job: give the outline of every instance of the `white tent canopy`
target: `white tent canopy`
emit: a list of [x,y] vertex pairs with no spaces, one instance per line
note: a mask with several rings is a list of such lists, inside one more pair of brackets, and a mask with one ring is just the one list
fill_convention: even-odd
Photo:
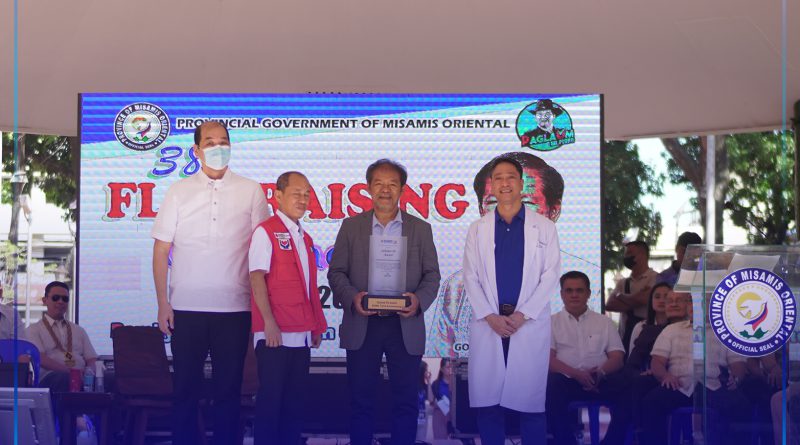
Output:
[[[723,0],[681,0],[659,1],[623,0],[590,1],[454,0],[409,0],[405,2],[354,0],[300,0],[296,1],[194,0],[121,2],[104,0],[49,1],[19,1],[19,132],[77,135],[77,95],[82,92],[456,92],[605,93],[606,138],[625,139],[641,136],[719,133],[779,128],[782,122],[781,51],[781,1]],[[13,129],[13,0],[3,0],[0,21],[0,130]],[[788,52],[787,117],[800,92],[800,2],[786,0]]]

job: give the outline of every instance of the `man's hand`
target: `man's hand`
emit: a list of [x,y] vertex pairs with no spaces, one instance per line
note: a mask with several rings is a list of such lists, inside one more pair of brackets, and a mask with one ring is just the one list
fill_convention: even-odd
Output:
[[319,334],[312,334],[311,339],[312,342],[311,347],[316,349],[320,347],[322,339],[322,335],[321,333]]
[[418,310],[419,310],[420,304],[418,297],[414,293],[410,292],[406,292],[401,295],[409,297],[410,301],[410,305],[405,308],[404,310],[398,311],[399,315],[405,318],[409,318],[416,315]]
[[278,347],[282,345],[282,339],[281,332],[277,324],[273,318],[269,320],[265,320],[265,326],[264,331],[266,339],[266,346],[274,348]]
[[361,315],[367,317],[377,314],[377,311],[368,311],[364,309],[362,305],[362,301],[367,292],[362,291],[355,295],[353,299],[353,305],[356,312]]
[[661,382],[661,386],[670,389],[675,390],[679,390],[681,385],[679,379],[675,376],[668,372],[663,378]]
[[159,328],[163,334],[167,335],[171,335],[174,328],[174,313],[172,308],[169,303],[163,303],[158,306],[158,319]]
[[509,316],[508,317],[511,322],[513,327],[515,331],[519,330],[526,320],[524,314],[518,311],[515,311],[514,313]]
[[589,391],[595,389],[596,383],[595,379],[590,372],[585,370],[577,369],[569,376],[579,383],[584,390]]
[[492,329],[499,335],[504,338],[512,335],[516,330],[508,317],[495,314],[491,314],[485,317],[486,320]]

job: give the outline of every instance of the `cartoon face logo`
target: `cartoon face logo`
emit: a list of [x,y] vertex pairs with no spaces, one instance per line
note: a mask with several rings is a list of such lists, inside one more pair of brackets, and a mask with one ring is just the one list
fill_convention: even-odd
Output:
[[575,135],[570,115],[562,106],[549,99],[542,99],[526,106],[518,115],[516,126],[517,134],[522,145],[538,151],[552,151],[564,145],[575,143]]
[[116,115],[114,127],[116,139],[127,148],[138,151],[146,151],[154,149],[161,145],[170,134],[170,121],[166,113],[159,106],[142,102],[129,105],[122,110]]

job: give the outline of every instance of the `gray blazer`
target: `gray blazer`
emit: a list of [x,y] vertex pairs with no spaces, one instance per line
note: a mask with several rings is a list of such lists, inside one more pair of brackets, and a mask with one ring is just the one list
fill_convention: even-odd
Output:
[[[373,211],[369,211],[344,220],[337,236],[327,276],[336,306],[343,308],[343,319],[339,329],[340,347],[350,350],[359,350],[363,344],[367,330],[368,318],[358,314],[352,306],[354,296],[368,288],[369,240],[372,230]],[[403,339],[407,352],[412,355],[423,355],[425,350],[425,336],[424,311],[430,307],[436,297],[440,282],[438,258],[430,224],[401,210],[402,228],[402,235],[407,237],[408,254],[407,261],[406,291],[415,293],[419,299],[421,312],[417,315],[408,318],[400,317]]]

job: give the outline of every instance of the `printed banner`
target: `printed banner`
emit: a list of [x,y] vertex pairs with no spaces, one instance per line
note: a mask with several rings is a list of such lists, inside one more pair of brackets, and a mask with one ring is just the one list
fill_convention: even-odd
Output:
[[[427,356],[467,356],[471,311],[463,286],[461,272],[464,242],[469,225],[496,205],[487,182],[487,163],[500,154],[511,153],[524,165],[524,203],[557,223],[562,252],[562,270],[581,270],[590,277],[593,291],[590,307],[599,310],[601,233],[601,186],[600,153],[602,128],[601,95],[405,95],[140,94],[114,94],[85,94],[81,96],[81,135],[78,285],[79,323],[86,328],[99,354],[111,354],[110,325],[150,325],[157,320],[157,308],[153,280],[151,227],[167,189],[174,182],[197,173],[201,165],[192,152],[194,128],[209,119],[222,121],[229,129],[232,145],[231,169],[261,183],[272,212],[278,207],[274,200],[275,182],[279,174],[290,169],[304,172],[314,189],[302,224],[313,238],[319,291],[330,328],[315,356],[343,357],[337,338],[342,309],[334,307],[326,275],[340,221],[372,208],[364,177],[367,166],[379,158],[392,158],[407,167],[409,178],[400,203],[402,209],[432,224],[443,279],[437,300],[426,313]],[[553,313],[562,307],[559,295],[552,295]]]

